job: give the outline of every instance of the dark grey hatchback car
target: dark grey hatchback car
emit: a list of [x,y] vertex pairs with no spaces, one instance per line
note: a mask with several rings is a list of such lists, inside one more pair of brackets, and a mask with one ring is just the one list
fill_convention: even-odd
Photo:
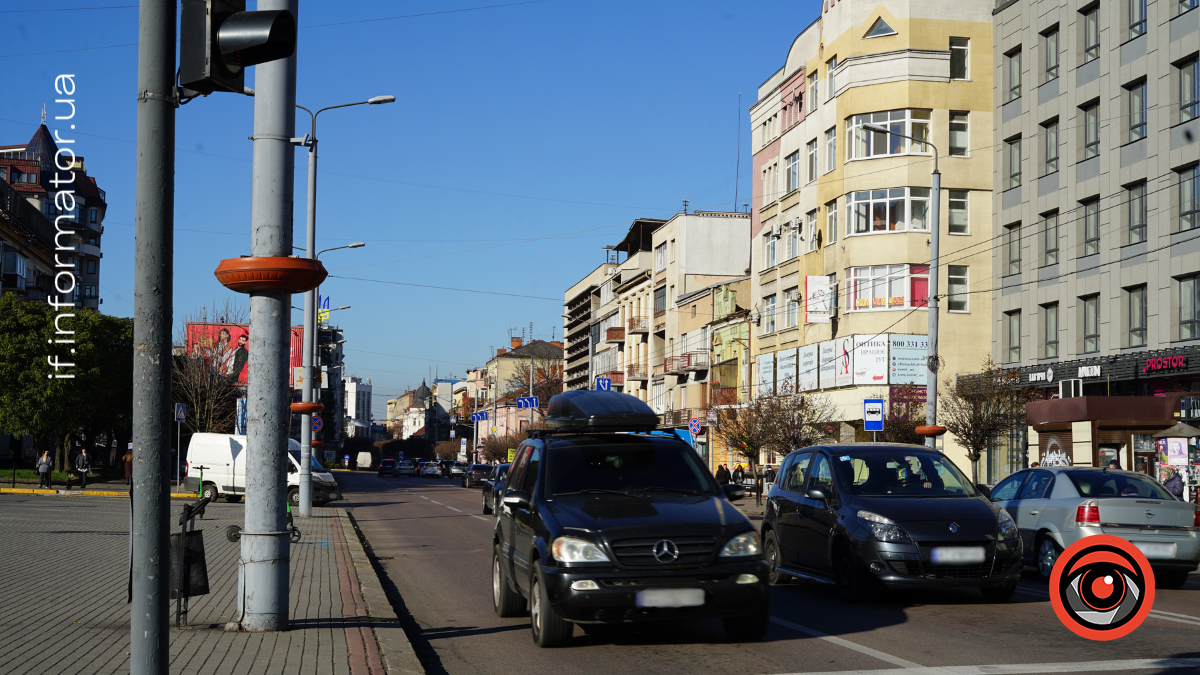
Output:
[[917,445],[865,443],[812,447],[792,452],[784,459],[770,493],[762,527],[764,552],[771,566],[773,584],[792,577],[834,584],[843,601],[859,601],[871,588],[891,588],[967,586],[979,588],[988,601],[1005,601],[1013,596],[1022,571],[1021,538],[1010,514],[990,502],[949,459],[939,452]]

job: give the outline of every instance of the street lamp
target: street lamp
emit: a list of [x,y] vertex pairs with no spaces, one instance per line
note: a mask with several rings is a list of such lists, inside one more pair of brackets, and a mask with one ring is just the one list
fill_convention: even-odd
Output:
[[[376,105],[394,102],[395,96],[387,95],[373,97],[368,100],[325,107],[314,112],[303,106],[295,105],[310,115],[310,133],[300,138],[291,139],[293,144],[308,147],[306,255],[310,259],[316,260],[320,254],[316,252],[316,196],[317,174],[317,116],[327,110],[367,104]],[[304,323],[302,365],[308,383],[302,390],[302,402],[314,401],[311,384],[314,376],[313,363],[316,325],[315,310],[318,288],[304,294]],[[312,516],[311,458],[312,444],[311,412],[302,413],[301,440],[301,469],[299,479],[299,511],[301,516]],[[351,245],[335,248],[357,248],[363,246],[362,241]]]
[[[930,142],[899,133],[881,125],[864,123],[863,128],[872,132],[890,134],[927,146],[933,150],[933,168],[931,178],[931,235],[930,240],[931,252],[927,306],[928,314],[928,336],[926,402],[926,426],[932,427],[936,426],[937,394],[937,380],[939,363],[938,352],[938,299],[940,212],[940,191],[941,176],[938,166],[938,149]],[[926,445],[932,448],[936,448],[936,435],[926,435]]]

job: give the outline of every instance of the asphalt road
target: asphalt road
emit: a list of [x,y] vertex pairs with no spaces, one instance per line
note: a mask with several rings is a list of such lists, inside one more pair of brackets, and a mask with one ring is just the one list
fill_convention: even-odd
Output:
[[589,634],[577,627],[571,647],[554,650],[537,649],[529,638],[528,618],[500,619],[492,612],[490,571],[493,518],[482,514],[480,490],[461,488],[457,479],[381,478],[366,472],[337,474],[355,518],[394,593],[393,601],[429,674],[468,674],[511,673],[559,675],[645,672],[663,675],[674,673],[737,673],[771,675],[846,671],[954,675],[1062,672],[1200,673],[1200,574],[1195,574],[1182,590],[1158,590],[1151,617],[1130,636],[1110,642],[1092,642],[1071,634],[1055,617],[1043,582],[1027,575],[1016,597],[1008,603],[989,604],[974,590],[887,593],[859,606],[843,604],[827,586],[793,583],[777,586],[772,591],[773,626],[763,642],[729,643],[718,620],[611,627]]

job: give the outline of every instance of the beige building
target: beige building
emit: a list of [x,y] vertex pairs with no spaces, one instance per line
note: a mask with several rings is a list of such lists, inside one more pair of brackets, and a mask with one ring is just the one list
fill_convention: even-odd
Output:
[[870,123],[933,143],[940,152],[941,190],[940,353],[946,363],[941,379],[975,371],[989,351],[991,300],[987,294],[968,294],[969,289],[987,287],[991,280],[990,219],[992,210],[991,1],[917,1],[825,2],[822,15],[795,39],[781,68],[759,87],[759,99],[751,108],[755,179],[752,214],[753,394],[762,396],[785,390],[825,391],[841,409],[843,439],[852,440],[861,426],[863,398],[888,394],[891,384],[924,384],[930,251],[932,154],[927,146],[863,128]]
[[600,287],[616,264],[607,262],[597,267],[581,280],[567,290],[564,296],[564,390],[588,389],[593,386],[592,358],[596,345],[592,338],[593,319],[600,304]]

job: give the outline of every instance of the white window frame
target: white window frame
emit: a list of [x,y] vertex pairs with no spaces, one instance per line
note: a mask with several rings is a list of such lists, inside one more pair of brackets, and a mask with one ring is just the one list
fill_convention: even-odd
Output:
[[773,333],[777,330],[775,313],[776,309],[776,294],[772,294],[764,298],[764,315],[765,333]]
[[[947,234],[958,235],[970,235],[970,220],[969,216],[970,206],[970,191],[966,190],[948,190],[948,212],[947,217],[948,226]],[[952,227],[952,215],[955,211],[955,202],[961,202],[961,210],[964,215],[963,223],[964,227],[961,231],[955,231]]]
[[[927,303],[927,296],[924,303],[914,303],[912,289],[914,280],[925,279],[926,297],[928,293],[928,265],[916,265],[899,264],[852,267],[847,270],[847,312],[907,311],[917,308],[925,309]],[[899,291],[899,295],[892,294]]]
[[806,251],[810,253],[818,250],[817,221],[817,216],[818,210],[814,209],[807,214],[807,242]]
[[[955,50],[961,50],[965,52],[964,60],[965,72],[964,77],[960,78],[952,78],[952,80],[969,81],[971,77],[970,60],[970,38],[950,37],[949,42],[949,49],[952,55]],[[956,45],[955,41],[961,41],[966,44]]]
[[[893,134],[863,130],[863,125],[869,123],[887,127],[891,131],[918,139],[931,140],[930,134],[932,111],[928,109],[899,109],[854,115],[846,120],[847,138],[847,161],[865,160],[882,157],[892,157],[906,155],[932,156],[932,151],[927,143],[915,143]],[[882,143],[883,152],[874,151]],[[915,146],[925,147],[923,151],[914,149]]]
[[815,69],[808,77],[808,83],[806,89],[808,93],[809,104],[808,113],[811,113],[817,110],[819,95],[819,74]]
[[806,172],[806,183],[810,183],[817,179],[818,174],[817,139],[811,139],[806,146],[806,157],[807,161]]
[[776,237],[768,233],[764,237],[764,252],[763,265],[764,269],[768,269],[777,265]]
[[836,167],[837,148],[836,147],[836,126],[825,131],[826,161],[825,174],[833,171]]
[[[947,283],[946,306],[948,312],[961,313],[969,313],[970,309],[969,302],[969,266],[963,265],[947,265]],[[954,293],[956,279],[960,280],[958,293]],[[962,302],[962,307],[957,309],[953,306],[955,302]]]
[[[955,152],[956,146],[949,144],[948,156],[953,157],[970,157],[969,137],[970,123],[970,116],[969,111],[950,111],[949,132],[952,139],[956,131],[956,125],[962,125],[961,133],[963,134],[965,142],[961,147],[961,152]],[[954,120],[956,115],[961,116],[961,120]]]
[[[929,227],[930,207],[930,188],[889,188],[874,190],[857,191],[846,194],[847,221],[846,226],[846,237],[857,236],[891,234],[903,232],[927,232]],[[903,201],[905,218],[897,224],[901,225],[896,229],[875,229],[872,220],[876,203],[882,203],[885,209],[885,224],[890,222],[893,203],[898,200]],[[923,205],[925,227],[910,227],[915,204]],[[866,230],[858,231],[860,226],[856,220],[857,207],[865,204]]]
[[826,204],[827,220],[827,231],[828,243],[836,242],[838,233],[837,228],[837,215],[838,213],[837,200],[834,200]]
[[792,153],[785,158],[785,166],[786,184],[785,195],[800,187],[799,164],[800,153],[797,151]]
[[798,311],[799,301],[798,288],[794,287],[785,291],[785,300],[786,304],[785,311],[785,328],[795,328],[798,324]]
[[656,272],[665,270],[667,265],[666,250],[666,244],[665,242],[655,247],[655,270]]

